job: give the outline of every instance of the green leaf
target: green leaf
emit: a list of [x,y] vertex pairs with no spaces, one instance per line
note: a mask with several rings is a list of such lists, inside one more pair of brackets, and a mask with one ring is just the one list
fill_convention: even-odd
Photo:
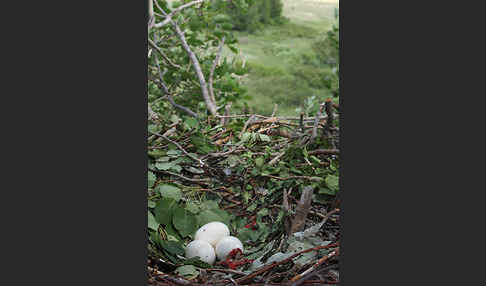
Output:
[[193,202],[188,202],[186,205],[185,209],[194,214],[195,214],[199,213],[200,209],[198,205]]
[[156,221],[164,225],[170,224],[172,217],[173,209],[177,206],[177,202],[174,199],[170,198],[162,198],[162,199],[158,201],[154,211]]
[[170,169],[178,173],[180,173],[182,169],[183,168],[179,165],[172,165]]
[[257,206],[257,204],[255,203],[251,204],[247,209],[247,211],[251,212],[255,210]]
[[154,172],[148,171],[148,188],[152,188],[154,185],[156,181],[156,176],[152,173]]
[[257,212],[257,215],[262,217],[268,215],[269,212],[267,208],[265,208],[261,209],[261,210]]
[[160,243],[163,249],[169,253],[173,255],[184,255],[185,253],[185,251],[183,247],[182,242],[172,241],[165,240],[161,240]]
[[176,156],[180,154],[180,151],[176,150],[170,150],[169,151],[168,150],[166,154],[168,155],[175,156]]
[[302,149],[304,157],[307,158],[309,157],[308,152],[306,149],[307,148],[304,148]]
[[262,234],[269,231],[266,229],[265,225],[258,223],[258,229],[256,230],[254,230],[250,228],[245,228],[239,231],[238,236],[238,237],[242,242],[251,241],[257,241]]
[[165,185],[160,185],[156,188],[163,198],[171,198],[175,200],[177,202],[181,199],[182,195],[182,193],[179,188],[176,187],[171,185],[163,184]]
[[177,115],[173,114],[172,113],[170,120],[174,123],[176,123],[180,121],[180,119]]
[[198,256],[187,259],[182,263],[185,265],[192,265],[196,266],[200,268],[212,268],[212,265],[209,264],[200,260]]
[[271,141],[270,137],[264,134],[260,134],[259,136],[261,141],[265,142],[269,142]]
[[219,209],[208,209],[210,210],[205,210],[200,213],[197,217],[197,222],[199,226],[201,226],[205,224],[210,222],[219,221],[229,225],[229,223],[230,217],[228,213],[223,210]]
[[170,169],[171,168],[173,164],[171,163],[167,163],[157,162],[155,165],[155,166],[158,170],[162,170],[166,171]]
[[238,53],[238,49],[236,47],[232,46],[228,46],[231,51],[236,54]]
[[248,204],[249,198],[250,200],[250,195],[248,191],[244,191],[246,192],[243,192],[243,200],[245,204]]
[[153,151],[148,151],[148,155],[154,158],[155,159],[159,158],[165,155],[165,151],[161,150],[151,150]]
[[195,128],[198,126],[198,121],[194,118],[190,118],[186,119],[184,123],[186,127],[186,129],[190,129]]
[[219,207],[218,202],[211,200],[207,200],[203,202],[202,202],[200,206],[201,210],[216,209],[220,208]]
[[334,175],[328,175],[325,180],[325,182],[329,189],[334,190],[332,191],[337,191],[339,188],[339,177]]
[[175,274],[176,273],[187,278],[188,279],[192,279],[196,278],[199,274],[199,271],[195,266],[191,265],[184,265],[179,267],[175,270]]
[[162,157],[161,157],[156,160],[158,162],[166,162],[170,161],[171,158],[166,156]]
[[192,236],[195,232],[197,229],[197,222],[196,218],[193,214],[186,210],[181,208],[177,208],[174,212],[173,218],[172,220],[174,227],[178,230],[182,237]]
[[311,155],[309,158],[313,161],[319,164],[321,163],[321,160],[316,157],[317,156]]
[[302,175],[304,174],[299,170],[294,167],[291,167],[290,170],[291,171],[297,174]]
[[335,192],[337,191],[326,188],[320,188],[318,193],[321,194],[331,195],[335,195],[337,193]]
[[187,172],[188,171],[194,174],[202,174],[205,172],[201,169],[195,168],[191,166],[192,167],[187,168]]
[[246,142],[250,139],[252,134],[247,132],[246,132],[242,135],[241,140],[241,142]]
[[159,227],[159,223],[156,222],[155,218],[151,212],[149,210],[148,212],[148,228],[152,229],[153,230],[157,231],[158,227]]
[[[169,239],[170,241],[169,236],[171,236],[177,240],[183,240],[182,238],[176,229],[174,228],[172,223],[168,223],[164,228],[168,236],[168,241]],[[178,208],[178,207],[179,206],[175,207]]]
[[264,163],[264,159],[261,157],[257,157],[259,158],[255,159],[255,165],[259,168],[261,168],[262,167]]

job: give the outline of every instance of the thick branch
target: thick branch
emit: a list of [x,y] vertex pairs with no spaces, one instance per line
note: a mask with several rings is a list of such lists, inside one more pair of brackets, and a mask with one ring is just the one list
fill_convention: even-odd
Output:
[[183,32],[181,31],[179,26],[173,20],[171,22],[174,28],[178,37],[181,41],[184,49],[189,56],[191,62],[199,80],[200,85],[202,94],[208,109],[213,116],[217,116],[218,114],[216,105],[212,102],[209,94],[207,84],[200,65],[198,60],[196,56],[190,48],[186,40]]

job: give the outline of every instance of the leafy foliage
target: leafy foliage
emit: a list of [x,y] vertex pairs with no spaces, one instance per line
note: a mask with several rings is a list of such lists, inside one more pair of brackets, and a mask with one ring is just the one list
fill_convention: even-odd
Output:
[[[164,57],[154,48],[148,59],[149,70],[148,99],[153,111],[157,113],[164,113],[168,112],[182,114],[181,109],[174,109],[168,100],[163,100],[166,95],[163,85],[167,87],[176,104],[186,107],[199,114],[206,114],[207,110],[206,106],[202,100],[201,88],[196,76],[196,71],[192,68],[189,56],[171,24],[149,30],[149,38],[164,53]],[[222,8],[212,2],[208,2],[197,8],[188,8],[177,12],[173,18],[184,35],[188,46],[196,55],[204,75],[208,79],[217,56],[218,47],[222,39],[225,38],[224,45],[234,52],[239,51],[235,46],[237,41],[232,32],[232,25],[230,19],[223,14]],[[215,67],[213,77],[214,95],[218,106],[233,102],[245,94],[246,90],[241,87],[238,77],[246,73],[246,69],[242,67],[241,61],[236,59],[229,61],[225,58]],[[157,2],[164,12],[169,13],[182,4],[189,1],[169,3],[165,0],[158,0]],[[163,13],[156,4],[155,13],[159,14]],[[167,164],[158,164],[162,168],[169,168]]]
[[232,29],[240,31],[247,31],[252,33],[260,29],[265,25],[281,23],[283,22],[282,13],[283,5],[281,0],[257,0],[247,1],[246,6],[236,1],[232,1],[218,0],[215,5],[219,7],[222,7],[227,16],[232,20]]

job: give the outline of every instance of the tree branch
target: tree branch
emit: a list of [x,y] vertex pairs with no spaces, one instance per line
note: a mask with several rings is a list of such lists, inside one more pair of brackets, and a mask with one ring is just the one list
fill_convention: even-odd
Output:
[[[182,10],[186,8],[194,5],[200,3],[204,2],[204,0],[195,0],[197,1],[190,2],[186,4],[182,5],[171,12],[172,13],[166,14],[166,18],[161,22],[155,24],[154,27],[159,28],[164,26],[168,24],[172,21],[172,17],[177,13]],[[160,6],[159,7],[157,1],[156,4],[161,11],[165,14],[165,11],[162,10]],[[153,0],[155,1],[157,0]]]
[[196,118],[198,117],[197,113],[194,112],[188,108],[184,106],[177,104],[172,97],[163,79],[162,74],[159,63],[157,57],[155,57],[156,64],[158,69],[160,84],[169,101],[174,107],[179,109],[185,112],[191,116]]
[[212,102],[209,94],[207,84],[205,78],[198,60],[196,56],[190,48],[185,38],[184,33],[180,29],[176,22],[171,21],[172,25],[173,26],[178,37],[181,41],[184,49],[188,55],[191,61],[193,67],[199,80],[200,85],[203,98],[204,98],[206,105],[208,109],[213,116],[217,116],[218,114],[216,105]]
[[220,42],[219,49],[216,57],[210,71],[209,80],[209,91],[211,99],[212,100],[215,105],[216,103],[213,87],[213,81],[214,73],[215,69],[219,63],[221,54],[222,54],[225,39],[224,35]]
[[166,61],[171,65],[176,68],[182,69],[182,67],[172,62],[164,52],[149,38],[148,40],[150,45],[163,57],[165,61]]
[[148,28],[148,32],[150,32],[151,28],[155,25],[155,21],[153,5],[153,0],[148,0],[149,8],[149,15]]

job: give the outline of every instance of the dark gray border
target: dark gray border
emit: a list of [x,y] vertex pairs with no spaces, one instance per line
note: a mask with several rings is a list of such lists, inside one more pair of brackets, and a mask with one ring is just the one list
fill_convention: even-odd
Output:
[[[146,205],[147,163],[146,141],[147,125],[147,62],[147,1],[78,1],[71,3],[57,1],[56,3],[30,3],[14,9],[3,9],[9,15],[21,14],[20,18],[11,20],[8,30],[14,29],[15,39],[2,38],[6,44],[11,44],[19,54],[3,53],[13,60],[12,71],[4,75],[2,85],[13,82],[13,76],[19,76],[18,82],[7,92],[2,92],[3,110],[13,112],[2,122],[11,125],[16,134],[2,133],[2,140],[13,139],[15,147],[2,149],[13,156],[12,165],[2,176],[2,182],[12,180],[12,186],[2,188],[4,194],[15,196],[10,202],[3,196],[1,205],[13,208],[3,217],[13,228],[2,227],[2,245],[12,253],[1,252],[6,263],[1,280],[12,278],[1,285],[147,285],[146,263],[147,255],[146,227],[147,221]],[[5,103],[9,99],[19,101],[9,106]]]
[[[479,119],[484,112],[484,105],[472,101],[473,97],[480,98],[484,88],[483,71],[469,68],[471,64],[482,67],[484,60],[484,44],[478,42],[484,26],[478,23],[483,9],[444,1],[425,1],[418,3],[403,1],[344,1],[340,0],[341,104],[341,187],[347,191],[343,194],[341,219],[342,231],[340,270],[342,285],[482,285],[483,276],[476,283],[473,276],[477,273],[481,276],[480,263],[468,264],[470,255],[482,253],[484,243],[471,245],[477,234],[467,236],[467,232],[481,228],[479,220],[475,227],[469,222],[475,219],[474,210],[482,209],[484,200],[471,196],[471,192],[482,193],[484,174],[473,178],[484,169],[469,161],[481,161],[480,149],[484,151],[484,142],[476,136],[484,131],[483,120]],[[468,142],[470,135],[475,138]]]

